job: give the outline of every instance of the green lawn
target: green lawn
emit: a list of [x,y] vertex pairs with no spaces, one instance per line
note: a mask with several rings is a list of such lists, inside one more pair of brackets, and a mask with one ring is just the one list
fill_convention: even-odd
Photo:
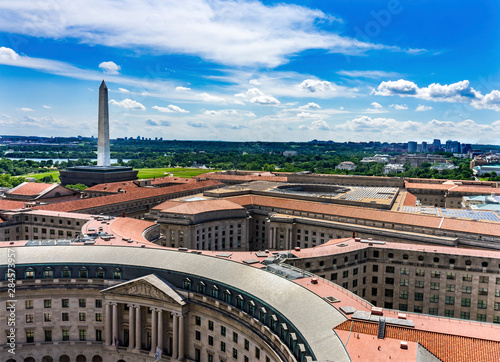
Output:
[[143,169],[139,169],[138,178],[143,179],[166,176],[171,173],[175,177],[190,178],[204,173],[216,171],[214,170],[196,169],[190,168],[155,168],[151,169],[145,168]]
[[32,177],[38,180],[42,179],[43,177],[51,175],[53,178],[54,182],[59,182],[59,171],[55,170],[53,171],[46,172],[40,173],[33,173],[25,175],[22,176],[25,177]]
[[[142,169],[138,169],[138,178],[142,179],[163,177],[171,173],[174,177],[191,178],[200,174],[215,171],[215,170],[196,169],[190,168],[154,168],[152,169],[144,168]],[[42,173],[33,173],[22,176],[25,177],[32,177],[39,180],[46,176],[51,175],[55,182],[59,182],[59,171],[56,170]]]

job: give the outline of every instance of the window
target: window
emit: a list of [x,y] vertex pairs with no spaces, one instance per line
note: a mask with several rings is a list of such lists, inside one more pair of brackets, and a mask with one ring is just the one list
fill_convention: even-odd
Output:
[[421,306],[414,306],[414,312],[417,313],[422,313],[423,311],[423,307]]
[[25,275],[25,279],[34,279],[35,276],[34,271],[32,268],[28,268],[27,270],[26,268]]
[[62,329],[62,340],[65,341],[69,341],[69,329]]
[[65,312],[63,312],[61,318],[62,321],[69,321],[69,313]]
[[439,290],[440,288],[440,283],[436,283],[432,282],[431,283],[430,289],[433,290]]
[[79,307],[81,308],[85,308],[86,306],[86,299],[79,299]]
[[33,343],[34,341],[34,331],[32,330],[26,330],[26,342],[29,343]]
[[478,291],[478,295],[488,295],[488,289],[486,288],[479,288]]
[[445,299],[445,304],[450,305],[454,305],[455,303],[455,298],[451,296],[446,296]]
[[407,279],[401,279],[400,282],[400,286],[408,286],[409,284],[409,280]]
[[225,352],[226,350],[226,346],[225,342],[220,341],[222,342],[221,343],[220,348],[222,352]]
[[489,283],[489,277],[487,276],[479,276],[479,283]]
[[454,310],[447,310],[446,308],[445,312],[445,316],[448,317],[453,318],[454,316]]
[[95,321],[98,322],[102,322],[103,320],[103,318],[102,313],[95,313]]
[[478,301],[477,305],[478,309],[486,309],[487,307],[487,301],[485,300],[478,300]]
[[378,272],[379,268],[378,265],[373,265],[372,268],[373,273],[374,272]]
[[52,341],[52,330],[48,329],[46,329],[45,331],[44,329],[45,341],[48,342]]
[[221,334],[222,336],[226,336],[226,327],[222,326],[221,327]]
[[201,318],[199,316],[195,316],[195,323],[197,326],[201,326]]
[[440,271],[431,271],[431,278],[440,278]]
[[353,271],[353,275],[357,275],[358,273],[358,268],[354,268]]
[[255,347],[255,357],[256,359],[260,359],[260,349],[257,347]]
[[79,340],[82,341],[86,341],[86,329],[80,329],[79,332]]
[[424,288],[424,281],[420,280],[416,280],[415,283],[415,288]]
[[432,294],[434,295],[430,295],[430,302],[433,303],[438,303],[439,301],[439,295],[438,295]]
[[34,314],[26,314],[26,323],[33,323],[34,321]]
[[245,350],[247,350],[248,352],[249,348],[249,340],[245,339],[244,342],[244,346]]
[[97,267],[96,274],[96,278],[103,279],[104,279],[105,275],[105,272],[103,268],[99,267],[98,269]]
[[214,342],[214,340],[213,336],[208,336],[208,344],[211,346],[213,346]]
[[400,299],[408,299],[408,291],[400,291]]
[[209,328],[212,332],[214,329],[214,322],[212,321],[208,321],[208,330]]
[[85,268],[81,268],[79,271],[79,278],[88,278],[88,270]]
[[446,291],[449,292],[455,292],[455,285],[453,284],[446,284]]
[[471,299],[469,298],[461,298],[461,306],[468,307],[472,306],[471,305]]
[[472,275],[470,274],[463,274],[462,276],[462,280],[464,281],[471,282],[472,280]]
[[197,330],[195,332],[195,339],[199,341],[201,340],[201,332]]
[[343,272],[343,278],[347,278],[349,274],[349,272],[350,271],[346,270],[344,271]]
[[394,278],[385,278],[385,284],[389,285],[393,285],[394,283]]
[[476,319],[477,321],[486,322],[486,314],[477,314],[477,318]]
[[86,321],[86,313],[84,312],[79,312],[79,321]]
[[100,299],[96,299],[95,302],[95,307],[98,308],[102,308],[102,300]]
[[53,278],[53,270],[50,268],[46,268],[43,273],[43,277],[46,278]]
[[371,295],[373,296],[377,296],[377,290],[378,292],[377,288],[372,288]]
[[332,281],[337,280],[337,273],[332,273],[331,275],[331,279]]
[[467,286],[462,286],[462,293],[467,294],[471,294],[472,288],[473,287]]
[[44,308],[51,308],[51,299],[45,299],[44,302]]
[[233,342],[238,343],[238,334],[235,332],[233,332]]
[[432,315],[438,315],[438,308],[431,308],[433,307],[429,308],[429,314]]
[[115,269],[115,271],[113,273],[113,279],[121,279],[121,271],[119,269]]
[[409,268],[401,268],[400,273],[403,275],[409,275]]
[[494,302],[494,310],[498,311],[499,309],[500,311],[500,302]]
[[51,313],[49,312],[45,312],[44,315],[44,322],[51,322]]
[[33,309],[33,300],[25,300],[25,309]]
[[377,284],[378,282],[378,277],[376,276],[372,276],[372,284]]
[[470,312],[466,312],[462,311],[460,314],[460,319],[463,319],[470,320]]
[[415,293],[415,300],[424,300],[424,293]]
[[408,309],[408,305],[406,304],[399,304],[399,308],[398,309],[402,311],[407,311]]
[[237,359],[238,357],[238,352],[236,348],[233,348],[233,358]]
[[446,276],[446,279],[451,280],[455,280],[456,278],[456,273],[454,273],[448,272]]
[[374,250],[373,252],[373,256],[374,258],[378,258],[379,256],[379,251],[378,250]]
[[102,341],[102,330],[98,329],[96,329],[95,332],[96,337],[96,341]]
[[395,269],[395,267],[391,266],[386,266],[386,273],[394,273]]
[[71,278],[71,270],[67,267],[66,267],[62,269],[61,276],[63,278]]
[[425,276],[425,270],[423,269],[416,269],[415,274],[416,276],[420,276],[421,277]]

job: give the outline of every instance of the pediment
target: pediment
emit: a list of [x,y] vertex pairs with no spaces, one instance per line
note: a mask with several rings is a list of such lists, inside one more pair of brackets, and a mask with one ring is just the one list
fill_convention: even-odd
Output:
[[185,298],[176,291],[174,286],[153,274],[152,274],[116,285],[101,291],[101,293],[108,295],[119,295],[123,296],[136,297],[144,299],[159,301],[181,306],[186,304]]

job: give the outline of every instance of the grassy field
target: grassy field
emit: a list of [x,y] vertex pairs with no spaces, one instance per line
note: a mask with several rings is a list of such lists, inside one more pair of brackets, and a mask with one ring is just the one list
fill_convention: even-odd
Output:
[[138,178],[142,179],[152,178],[157,177],[155,178],[166,176],[171,173],[175,177],[190,178],[204,173],[216,171],[214,170],[196,169],[190,168],[158,168],[148,169],[144,169],[139,169]]
[[[205,173],[215,171],[213,170],[198,169],[188,168],[157,168],[149,169],[145,168],[143,169],[138,169],[138,178],[142,179],[163,177],[171,173],[175,177],[189,178]],[[56,170],[42,173],[35,173],[24,175],[22,177],[32,177],[39,180],[46,176],[51,175],[55,182],[59,182],[59,171]]]

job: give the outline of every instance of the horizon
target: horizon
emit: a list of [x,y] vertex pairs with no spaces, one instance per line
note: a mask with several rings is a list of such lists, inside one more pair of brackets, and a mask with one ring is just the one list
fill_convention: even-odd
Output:
[[242,142],[309,142],[314,139],[338,142],[371,142],[362,139],[393,143],[438,139],[485,145],[494,144],[500,135],[500,73],[496,64],[500,56],[500,30],[494,21],[500,5],[483,0],[470,4],[457,4],[450,0],[417,2],[392,0],[378,3],[368,0],[354,2],[236,1],[135,2],[128,0],[119,4],[111,1],[44,4],[21,1],[0,5],[0,71],[3,81],[0,85],[0,129],[2,133],[36,134],[47,137],[69,137],[75,133],[86,137],[97,136],[98,85],[104,79],[109,89],[110,134],[113,138],[140,137],[182,140]]

